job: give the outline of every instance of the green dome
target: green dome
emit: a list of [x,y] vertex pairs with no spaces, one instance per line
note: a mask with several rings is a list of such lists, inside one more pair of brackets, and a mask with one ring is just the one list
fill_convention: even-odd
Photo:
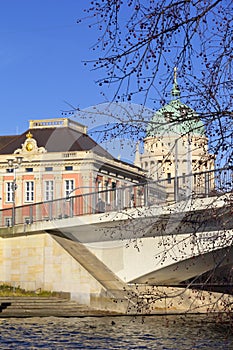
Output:
[[177,136],[189,134],[201,136],[205,136],[205,130],[204,125],[200,119],[197,113],[189,107],[184,104],[180,102],[180,90],[176,80],[176,67],[174,70],[174,80],[173,87],[171,92],[172,98],[171,102],[166,105],[157,111],[152,118],[148,125],[147,130],[146,137],[151,137],[166,136]]
[[204,136],[205,132],[204,126],[197,113],[189,107],[182,103],[178,100],[172,100],[170,103],[158,110],[152,118],[148,125],[146,137],[153,137],[165,135],[185,135],[189,133],[193,135]]

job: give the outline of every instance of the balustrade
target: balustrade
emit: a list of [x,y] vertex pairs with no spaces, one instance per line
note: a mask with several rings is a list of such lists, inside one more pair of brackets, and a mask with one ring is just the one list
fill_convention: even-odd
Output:
[[[197,197],[206,197],[219,195],[233,191],[233,167],[229,167],[215,170],[197,173],[191,175],[177,176],[173,178],[152,181],[148,179],[145,183],[133,184],[124,187],[76,195],[71,195],[67,198],[63,198],[22,206],[14,207],[14,213],[12,213],[12,208],[0,210],[0,226],[4,227],[13,225],[11,219],[14,214],[14,225],[21,224],[27,225],[37,221],[59,220],[77,216],[95,214],[100,212],[96,206],[98,198],[109,198],[109,203],[105,203],[101,212],[118,211],[130,208],[166,204]],[[105,196],[108,191],[109,195]]]

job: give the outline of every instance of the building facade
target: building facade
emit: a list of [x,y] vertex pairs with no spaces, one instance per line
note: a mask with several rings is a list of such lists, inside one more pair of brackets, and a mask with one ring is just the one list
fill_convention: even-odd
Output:
[[[88,135],[86,126],[67,118],[59,118],[29,121],[29,129],[20,135],[0,136],[0,187],[1,195],[0,208],[5,210],[2,217],[2,225],[11,226],[18,222],[28,222],[37,216],[38,220],[51,219],[111,210],[138,205],[144,200],[144,204],[155,204],[165,200],[181,200],[199,192],[203,194],[214,189],[214,157],[208,152],[208,141],[203,123],[196,112],[180,101],[180,91],[177,83],[175,70],[171,101],[156,112],[148,124],[144,141],[144,149],[142,154],[137,147],[134,165],[119,160],[114,157],[98,144]],[[133,186],[146,182],[154,184],[146,192]],[[39,215],[35,215],[39,210],[35,203],[41,203]],[[17,209],[17,216],[14,209],[22,205],[22,210]]]
[[[214,170],[214,156],[209,153],[208,148],[208,139],[205,134],[205,130],[204,125],[199,116],[195,111],[180,101],[180,90],[177,82],[175,70],[173,87],[171,93],[171,101],[156,112],[148,124],[144,141],[144,149],[142,153],[139,152],[139,146],[137,149],[134,164],[141,167],[145,172],[147,177],[162,183],[166,183],[167,188],[171,187],[176,190],[183,189],[184,193],[187,189],[190,193],[195,192],[195,186],[201,187],[205,185],[206,180],[206,176],[201,173]],[[210,189],[214,187],[214,180],[208,179],[209,183]],[[193,174],[197,175],[191,178]]]
[[[67,118],[54,118],[56,119],[34,120],[29,121],[29,129],[20,135],[0,136],[0,173],[1,209],[5,209],[4,224],[11,227],[13,219],[17,222],[17,217],[13,218],[11,211],[13,207],[28,206],[22,210],[20,219],[29,220],[29,207],[35,203],[41,202],[45,203],[63,198],[67,199],[56,211],[53,215],[62,216],[70,214],[70,197],[80,195],[72,205],[72,211],[77,214],[92,213],[99,198],[103,201],[105,206],[109,209],[117,208],[119,201],[118,188],[127,187],[120,199],[122,206],[126,205],[130,199],[130,184],[134,185],[144,180],[143,171],[136,166],[125,163],[115,158],[88,136],[86,126]],[[40,215],[42,219],[50,216],[48,211],[45,207]],[[85,194],[95,192],[92,199],[85,200]],[[38,210],[31,206],[31,210]]]

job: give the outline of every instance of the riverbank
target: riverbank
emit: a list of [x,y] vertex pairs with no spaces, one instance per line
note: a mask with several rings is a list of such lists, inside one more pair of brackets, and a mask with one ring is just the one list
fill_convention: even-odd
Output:
[[13,317],[17,318],[32,317],[66,317],[103,316],[113,315],[118,313],[111,313],[107,311],[100,310],[96,310],[84,305],[81,305],[74,301],[69,300],[68,298],[56,297],[24,296],[15,296],[1,297],[0,295],[0,318],[9,318]]
[[70,293],[42,291],[26,291],[18,287],[14,287],[7,285],[2,285],[0,288],[0,318],[17,317],[83,317],[90,316],[95,317],[104,316],[127,315],[171,315],[194,314],[233,314],[233,295],[205,291],[198,289],[193,289],[173,287],[138,286],[123,292],[116,298],[104,295],[101,297],[93,295],[90,304],[82,304],[71,297]]
[[122,301],[116,301],[116,306],[119,302],[119,312],[110,310],[106,307],[101,309],[91,307],[91,306],[80,304],[74,300],[70,300],[69,295],[53,296],[0,296],[0,318],[14,318],[37,317],[93,317],[116,316],[131,316],[172,315],[199,315],[216,314],[223,315],[223,318],[233,318],[233,311],[230,303],[233,296],[229,296],[231,300],[225,298],[228,302],[223,308],[224,300],[221,300],[221,307],[219,307],[216,299],[219,295],[211,295],[211,299],[207,299],[207,293],[199,294],[197,290],[194,298],[193,291],[187,291],[178,297],[170,298],[162,297],[158,300],[154,300],[152,295],[148,295],[148,299],[138,300],[136,305],[132,308],[129,303],[126,313],[123,313],[121,306]]

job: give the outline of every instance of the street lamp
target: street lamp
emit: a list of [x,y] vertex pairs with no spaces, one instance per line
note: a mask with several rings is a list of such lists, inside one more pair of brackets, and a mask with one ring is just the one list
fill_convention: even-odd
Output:
[[12,189],[12,200],[13,204],[12,209],[12,226],[16,225],[15,224],[15,192],[17,188],[16,177],[16,171],[20,166],[22,164],[23,158],[22,156],[16,156],[15,159],[7,159],[8,164],[9,168],[13,168],[14,178],[13,176]]

